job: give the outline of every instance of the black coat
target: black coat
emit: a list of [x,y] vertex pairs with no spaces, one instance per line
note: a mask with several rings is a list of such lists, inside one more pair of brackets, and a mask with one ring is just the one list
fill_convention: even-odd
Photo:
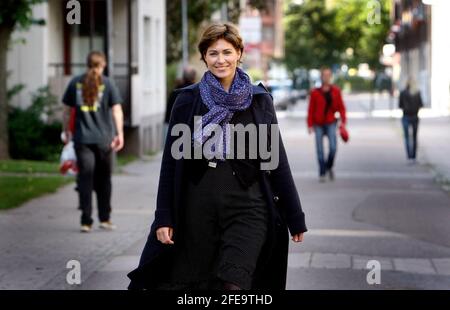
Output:
[[413,94],[408,90],[410,89],[405,89],[400,93],[399,100],[399,108],[403,110],[403,114],[404,116],[413,117],[417,117],[418,115],[419,110],[423,107],[423,103],[421,97],[420,92]]
[[[269,219],[268,236],[258,261],[254,277],[253,288],[264,288],[280,290],[285,289],[287,268],[289,235],[288,230],[293,235],[307,231],[304,214],[302,210],[300,200],[292,176],[282,140],[280,135],[279,156],[279,166],[273,170],[260,170],[260,184],[268,205],[269,213]],[[171,145],[176,138],[168,134],[162,159],[155,216],[147,241],[142,253],[138,268],[129,273],[130,282],[129,289],[151,289],[163,279],[167,278],[174,248],[177,242],[177,234],[182,234],[177,228],[180,221],[184,183],[185,159],[175,160],[171,155]],[[173,126],[180,123],[188,124],[192,128],[192,122],[194,115],[198,115],[202,102],[197,83],[178,91],[178,96],[172,111],[168,132],[170,133]],[[253,100],[250,107],[256,124],[278,124],[271,96],[261,84],[253,87]],[[164,245],[156,239],[156,230],[160,227],[174,227],[174,233],[173,237],[174,245]]]
[[171,112],[178,94],[180,92],[177,90],[184,88],[193,84],[194,83],[190,83],[184,82],[182,84],[177,86],[169,95],[167,102],[166,107],[164,122],[167,124],[169,123],[170,119]]

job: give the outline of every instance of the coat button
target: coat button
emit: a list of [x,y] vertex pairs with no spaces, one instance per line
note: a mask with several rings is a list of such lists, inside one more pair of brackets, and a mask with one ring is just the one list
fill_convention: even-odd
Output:
[[234,171],[231,173],[234,175],[236,175],[236,172]]
[[265,171],[266,175],[270,176],[271,172],[272,171],[269,170]]
[[275,203],[279,201],[279,197],[278,196],[274,196],[273,199],[273,200]]

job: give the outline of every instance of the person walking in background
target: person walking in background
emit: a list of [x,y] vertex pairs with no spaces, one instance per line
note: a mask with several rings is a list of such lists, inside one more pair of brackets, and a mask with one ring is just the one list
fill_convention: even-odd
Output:
[[[104,53],[93,51],[87,56],[87,72],[72,79],[68,85],[62,100],[65,105],[64,112],[64,130],[67,141],[74,140],[78,169],[77,184],[79,199],[79,207],[82,211],[81,220],[81,232],[91,232],[93,223],[92,214],[92,193],[94,189],[97,197],[98,214],[101,229],[112,230],[116,226],[110,221],[111,207],[111,195],[112,151],[118,151],[123,148],[124,143],[123,128],[123,114],[121,106],[122,100],[118,90],[112,79],[102,75],[107,63]],[[71,108],[75,108],[75,128],[73,138],[70,129],[70,118]]]
[[418,113],[420,109],[423,105],[420,92],[413,78],[409,78],[407,82],[406,87],[400,94],[399,101],[399,108],[403,110],[402,125],[404,133],[404,137],[407,157],[410,164],[414,164],[416,160],[417,142],[417,135],[419,122]]
[[183,73],[182,78],[175,81],[175,85],[174,89],[170,94],[167,101],[165,114],[164,125],[163,137],[163,141],[165,141],[166,136],[171,113],[174,103],[178,94],[177,90],[188,86],[194,84],[196,80],[196,70],[192,67],[188,66],[183,69]]
[[[261,157],[251,158],[249,138],[243,147],[245,158],[237,158],[235,150],[231,150],[225,141],[219,151],[233,154],[233,160],[224,156],[212,159],[205,155],[197,159],[176,159],[171,151],[178,137],[168,134],[162,159],[155,215],[138,267],[127,275],[131,280],[128,289],[222,289],[231,290],[260,288],[285,289],[287,268],[289,239],[288,228],[294,242],[301,242],[306,231],[305,218],[281,138],[272,148],[278,152],[279,163],[273,170],[261,170]],[[217,139],[219,145],[228,138],[227,133],[208,136],[208,128],[229,125],[277,126],[277,119],[271,96],[263,86],[252,86],[249,76],[238,67],[244,50],[244,45],[236,27],[230,24],[213,24],[205,30],[198,46],[201,57],[208,69],[199,83],[192,85],[181,90],[175,102],[170,119],[169,132],[175,126],[186,125],[192,130],[196,115],[201,119],[201,129],[192,134],[190,148],[195,152],[197,147],[202,148],[212,139]]]
[[[330,180],[334,180],[334,174],[333,167],[337,146],[336,129],[337,131],[337,120],[334,113],[339,112],[342,126],[346,126],[346,110],[342,98],[340,89],[335,85],[331,84],[332,72],[330,68],[325,67],[321,69],[321,79],[322,83],[321,87],[316,88],[311,91],[310,96],[307,119],[308,131],[310,135],[314,130],[316,142],[316,149],[319,166],[319,181],[324,183],[326,173],[328,173]],[[323,141],[324,136],[327,136],[329,143],[329,152],[326,162],[324,154]]]
[[173,107],[177,94],[176,90],[182,88],[186,87],[195,83],[196,79],[196,72],[194,68],[189,66],[183,69],[182,79],[176,81],[175,84],[174,91],[172,91],[167,101],[165,117],[164,123],[168,124],[170,120],[171,111]]

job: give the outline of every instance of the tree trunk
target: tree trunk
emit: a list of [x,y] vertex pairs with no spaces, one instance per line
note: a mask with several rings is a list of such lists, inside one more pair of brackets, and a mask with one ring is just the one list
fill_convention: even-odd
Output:
[[0,27],[0,159],[9,159],[9,148],[8,125],[8,113],[7,90],[7,61],[8,45],[12,31],[12,28],[4,27]]

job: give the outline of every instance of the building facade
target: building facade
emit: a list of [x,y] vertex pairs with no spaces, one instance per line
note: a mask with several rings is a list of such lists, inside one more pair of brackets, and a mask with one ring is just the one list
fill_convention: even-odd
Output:
[[446,16],[450,9],[450,1],[434,0],[425,1],[419,0],[393,0],[391,36],[396,46],[396,53],[400,55],[398,85],[399,89],[403,89],[409,76],[415,78],[421,91],[425,106],[440,114],[448,114],[450,107],[450,41],[448,37],[448,29],[450,29],[450,19]]
[[33,17],[45,20],[45,26],[32,26],[30,30],[23,32],[16,31],[13,35],[13,40],[25,39],[25,44],[14,43],[8,55],[8,69],[11,73],[8,79],[8,87],[23,83],[25,89],[13,101],[14,105],[25,107],[31,104],[30,93],[47,84],[52,92],[60,99],[71,77],[84,72],[86,55],[92,50],[102,50],[107,56],[108,66],[105,74],[113,77],[120,90],[124,100],[123,105],[125,120],[125,147],[123,152],[137,155],[141,155],[159,150],[162,144],[162,127],[166,96],[165,47],[165,0],[80,0],[80,23],[69,24],[66,18],[72,7],[67,8],[68,0],[49,0],[33,7]]
[[267,81],[270,78],[269,73],[274,59],[282,59],[284,56],[284,33],[282,21],[283,9],[283,0],[265,0],[266,9],[260,11],[249,6],[245,1],[241,1],[241,9],[242,13],[239,21],[239,25],[245,46],[245,55],[243,64],[245,69],[260,69],[262,74],[262,79]]

